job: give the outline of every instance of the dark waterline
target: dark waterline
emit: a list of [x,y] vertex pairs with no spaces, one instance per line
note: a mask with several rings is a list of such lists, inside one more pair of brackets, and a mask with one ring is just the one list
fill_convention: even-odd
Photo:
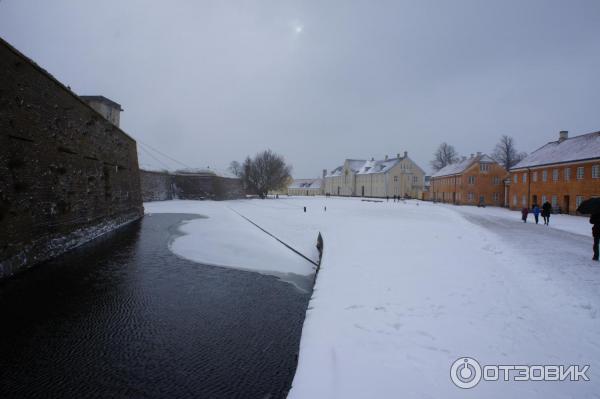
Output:
[[0,284],[0,398],[231,398],[284,398],[288,392],[295,371],[302,324],[310,295],[272,276],[198,264],[172,255],[167,246],[179,223],[196,216],[177,214],[155,214],[61,257]]

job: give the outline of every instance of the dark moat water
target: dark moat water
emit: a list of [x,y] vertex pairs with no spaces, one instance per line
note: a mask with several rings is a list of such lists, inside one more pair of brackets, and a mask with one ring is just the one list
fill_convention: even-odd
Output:
[[295,370],[302,324],[310,295],[272,276],[202,265],[176,257],[166,247],[179,223],[195,216],[176,214],[156,214],[121,229],[88,245],[0,284],[0,398],[281,398],[287,395]]

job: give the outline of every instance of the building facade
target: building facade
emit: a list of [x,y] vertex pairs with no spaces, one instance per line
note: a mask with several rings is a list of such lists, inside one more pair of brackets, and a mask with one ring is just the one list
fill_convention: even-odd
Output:
[[552,204],[553,211],[559,213],[576,214],[576,209],[583,200],[594,197],[600,197],[600,131],[569,138],[567,131],[560,131],[558,140],[549,142],[529,155],[510,170],[510,209],[519,209],[537,204],[541,206],[546,200]]
[[319,178],[314,179],[294,179],[288,187],[287,194],[297,196],[308,196],[323,195],[323,179]]
[[346,159],[343,164],[324,176],[324,193],[330,195],[372,197],[389,197],[396,196],[408,198],[422,198],[424,184],[425,172],[413,161],[408,156],[406,151],[402,157],[399,153],[395,158],[386,157],[382,160],[366,160]]
[[483,205],[504,206],[506,198],[505,184],[504,182],[508,175],[507,171],[499,164],[486,154],[479,153],[468,158],[464,158],[459,162],[446,166],[431,176],[429,196],[432,201],[461,205]]

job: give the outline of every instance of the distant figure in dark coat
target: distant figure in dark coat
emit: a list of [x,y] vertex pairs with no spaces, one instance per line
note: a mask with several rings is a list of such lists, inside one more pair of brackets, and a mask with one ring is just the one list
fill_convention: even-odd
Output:
[[542,206],[542,210],[541,214],[544,220],[544,224],[547,225],[549,225],[550,215],[551,215],[552,205],[549,203],[551,202],[546,201]]
[[539,223],[539,216],[541,211],[540,210],[539,206],[536,204],[535,203],[532,210],[534,215],[536,225],[537,224]]
[[590,223],[593,224],[592,232],[593,236],[593,260],[598,261],[599,259],[599,254],[600,232],[600,213],[596,213],[598,214],[593,214],[590,218]]
[[529,214],[529,209],[527,207],[523,207],[521,211],[522,215],[522,219],[525,224],[527,222],[528,212]]

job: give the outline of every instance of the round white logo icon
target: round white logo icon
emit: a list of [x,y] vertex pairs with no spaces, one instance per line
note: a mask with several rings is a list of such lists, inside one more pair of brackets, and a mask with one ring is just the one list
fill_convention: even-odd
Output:
[[480,381],[482,377],[482,370],[480,364],[475,359],[468,357],[463,357],[458,359],[452,364],[451,371],[451,378],[454,384],[460,388],[467,389],[475,387]]

